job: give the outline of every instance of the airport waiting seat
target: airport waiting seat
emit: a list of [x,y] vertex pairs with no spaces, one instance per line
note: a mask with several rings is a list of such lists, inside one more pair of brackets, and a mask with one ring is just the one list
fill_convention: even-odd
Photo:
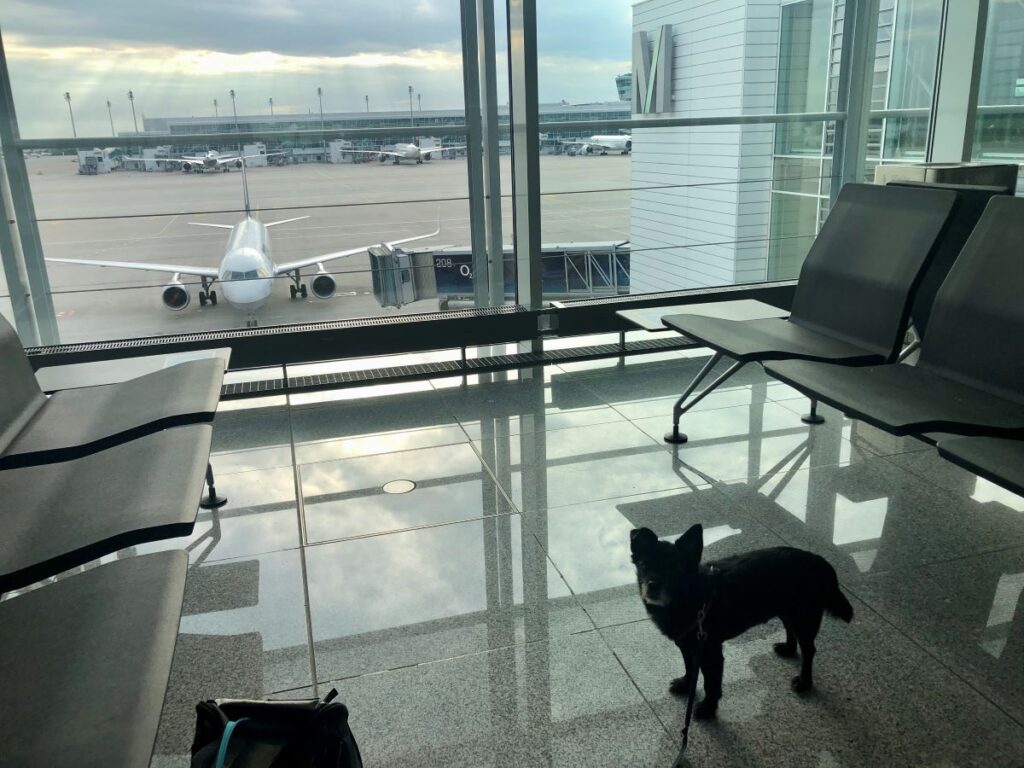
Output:
[[917,365],[893,364],[847,369],[819,362],[793,361],[766,363],[765,368],[774,377],[858,419],[895,435],[915,435],[935,432],[969,436],[1024,437],[1024,356],[1020,352],[1024,329],[1024,270],[1020,248],[1024,240],[1024,199],[1000,196],[992,197],[982,217],[936,296]]
[[940,455],[953,463],[1014,493],[1024,496],[1024,441],[987,437],[950,437],[937,440],[937,447]]
[[123,559],[67,577],[0,603],[0,712],[0,766],[63,768],[74,766],[148,766],[153,751],[177,635],[187,567],[187,554],[179,550]]
[[212,425],[200,424],[173,428],[67,462],[11,469],[0,472],[0,494],[5,509],[0,517],[4,530],[4,543],[0,550],[0,593],[21,588],[129,546],[191,534],[195,525],[209,455]]
[[915,293],[910,317],[919,338],[926,333],[933,303],[938,291],[981,217],[991,198],[998,195],[1013,195],[1015,190],[1011,187],[976,186],[901,181],[890,182],[888,186],[898,186],[911,188],[942,189],[953,191],[958,194],[959,201],[945,233],[941,239]]
[[177,365],[121,383],[60,391],[47,398],[40,388],[14,329],[0,316],[0,390],[5,394],[0,401],[0,470],[70,460],[174,426],[212,421],[218,404],[224,373],[224,363],[218,359],[197,360]]
[[[664,437],[668,443],[685,443],[688,437],[678,429],[681,416],[748,363],[788,359],[825,360],[851,367],[896,360],[904,338],[913,295],[948,226],[959,196],[950,190],[857,184],[845,185],[802,265],[789,318],[736,321],[686,314],[665,316],[662,324],[713,349],[714,355],[688,386],[673,408],[673,430]],[[687,404],[687,399],[724,356],[736,361]],[[813,424],[819,421],[813,400],[810,415],[803,419]]]

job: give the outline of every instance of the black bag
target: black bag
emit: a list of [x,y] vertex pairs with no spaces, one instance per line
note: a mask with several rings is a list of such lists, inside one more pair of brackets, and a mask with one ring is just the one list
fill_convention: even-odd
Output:
[[192,768],[363,768],[359,750],[348,724],[348,709],[343,703],[333,701],[338,691],[333,690],[322,700],[258,701],[218,699],[197,703],[197,725],[192,750]]

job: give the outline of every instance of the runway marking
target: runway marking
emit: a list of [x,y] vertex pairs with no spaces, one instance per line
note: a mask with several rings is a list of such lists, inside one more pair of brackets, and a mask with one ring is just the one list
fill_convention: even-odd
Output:
[[173,215],[161,230],[157,233],[156,237],[162,236],[166,231],[174,222],[178,217],[178,215]]

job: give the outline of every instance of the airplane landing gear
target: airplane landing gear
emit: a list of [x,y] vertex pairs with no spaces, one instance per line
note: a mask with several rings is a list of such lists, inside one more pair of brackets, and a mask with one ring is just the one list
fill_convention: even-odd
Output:
[[205,307],[208,303],[213,306],[217,306],[217,295],[216,291],[210,289],[210,286],[213,282],[211,278],[205,277],[201,277],[202,285],[202,289],[198,295],[200,306]]
[[419,160],[417,160],[417,164],[423,164],[423,160],[421,159]]
[[307,286],[301,282],[301,274],[300,270],[296,270],[290,274],[290,278],[293,284],[289,286],[290,295],[292,299],[299,297],[304,299],[308,297]]
[[400,164],[400,160],[397,158],[396,157],[393,161],[394,166],[395,165],[399,165]]
[[254,328],[258,327],[258,321],[254,313],[250,313],[246,320],[246,328]]

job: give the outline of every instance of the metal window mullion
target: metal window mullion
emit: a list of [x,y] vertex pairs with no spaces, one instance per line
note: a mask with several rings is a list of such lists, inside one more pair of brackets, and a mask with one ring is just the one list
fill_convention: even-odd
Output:
[[539,115],[537,81],[536,0],[506,0],[507,13],[510,98],[510,126],[512,145],[512,181],[513,225],[517,286],[517,302],[527,309],[538,310],[542,305],[541,221],[539,155]]
[[20,244],[15,237],[14,219],[10,212],[12,208],[4,165],[0,162],[0,256],[13,312],[13,321],[18,334],[24,346],[34,346],[40,343],[30,299],[30,290],[20,253]]
[[11,84],[2,37],[0,35],[0,141],[10,194],[13,217],[16,223],[21,246],[21,258],[28,284],[39,342],[43,344],[58,344],[59,340],[57,325],[28,176],[23,154],[16,146],[19,137],[19,133]]
[[474,299],[477,307],[487,307],[489,292],[486,228],[484,219],[482,137],[480,108],[479,61],[477,41],[477,0],[461,0],[462,60],[465,112],[467,131],[467,165],[471,247],[473,270]]
[[976,125],[978,96],[980,84],[988,10],[988,0],[945,0],[943,4],[935,87],[933,93],[926,150],[926,162],[965,162],[971,159]]
[[845,10],[839,84],[839,110],[845,113],[845,120],[837,124],[837,136],[833,161],[833,172],[840,167],[840,183],[832,186],[830,198],[833,205],[844,184],[862,180],[865,170],[867,130],[870,118],[871,95],[875,46],[879,11],[879,0],[848,0]]
[[490,306],[501,306],[505,300],[504,265],[504,247],[503,243],[499,130],[494,9],[493,0],[477,0],[477,19],[480,67],[482,128],[483,142],[485,228],[487,244]]

